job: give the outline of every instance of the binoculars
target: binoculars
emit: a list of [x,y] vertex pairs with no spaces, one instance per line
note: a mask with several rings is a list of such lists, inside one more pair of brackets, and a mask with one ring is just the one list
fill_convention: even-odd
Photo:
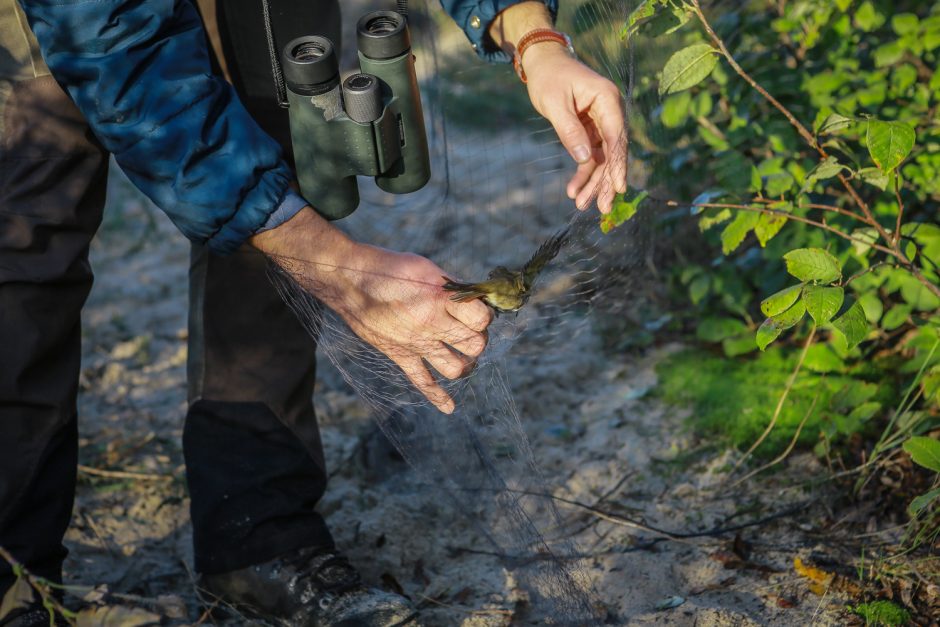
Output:
[[327,37],[303,36],[290,41],[282,51],[282,67],[287,90],[293,150],[302,194],[323,217],[332,220],[343,218],[353,212],[360,203],[356,175],[372,175],[380,189],[397,194],[413,192],[423,187],[430,178],[430,165],[424,120],[406,18],[394,11],[376,11],[363,16],[356,25],[360,73],[349,76],[341,85],[335,48]]

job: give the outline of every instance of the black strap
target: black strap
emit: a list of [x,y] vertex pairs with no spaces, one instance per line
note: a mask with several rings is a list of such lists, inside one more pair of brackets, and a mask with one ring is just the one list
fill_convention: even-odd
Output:
[[265,30],[276,93],[276,99],[280,107],[286,108],[289,106],[284,78],[275,40],[271,19],[269,0],[261,0],[263,12]]

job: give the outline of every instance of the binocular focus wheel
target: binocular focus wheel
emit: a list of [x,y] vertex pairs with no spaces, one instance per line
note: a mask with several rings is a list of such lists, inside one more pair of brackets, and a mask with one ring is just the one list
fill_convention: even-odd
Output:
[[366,123],[374,121],[380,118],[383,110],[380,83],[376,76],[361,73],[349,76],[343,83],[343,92],[345,109],[349,118],[359,123]]

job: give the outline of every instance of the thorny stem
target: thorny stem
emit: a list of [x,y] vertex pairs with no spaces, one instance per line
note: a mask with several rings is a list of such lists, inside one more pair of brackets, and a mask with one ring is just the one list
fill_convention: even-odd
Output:
[[[718,48],[720,53],[727,61],[734,71],[785,117],[803,139],[825,159],[829,156],[825,149],[820,145],[814,136],[789,110],[764,88],[739,65],[722,40],[714,30],[701,9],[700,0],[689,0],[696,15],[709,37]],[[912,263],[900,249],[897,242],[874,217],[869,206],[846,177],[841,173],[836,176],[862,211],[866,222],[876,230],[880,237],[893,246],[891,252],[912,275],[935,295],[940,297],[940,286],[933,283]],[[902,210],[899,205],[898,223],[900,223]],[[883,247],[871,246],[879,250],[884,250]],[[895,238],[900,230],[896,229]],[[831,229],[826,229],[838,233]]]

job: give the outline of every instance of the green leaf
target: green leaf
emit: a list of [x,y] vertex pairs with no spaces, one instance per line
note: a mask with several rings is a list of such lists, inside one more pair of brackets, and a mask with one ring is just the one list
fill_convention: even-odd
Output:
[[896,34],[904,36],[904,35],[918,31],[919,19],[914,13],[895,13],[891,19],[892,27]]
[[882,328],[887,331],[891,331],[896,329],[905,323],[908,319],[912,311],[912,306],[903,304],[896,304],[885,313],[881,323]]
[[693,279],[689,286],[689,293],[693,304],[698,304],[707,296],[711,283],[710,275],[702,274]]
[[627,41],[636,31],[639,25],[656,14],[657,5],[662,5],[664,0],[643,0],[631,13],[620,32],[620,36],[622,40]]
[[940,497],[940,488],[936,488],[928,492],[913,499],[908,507],[908,514],[913,517],[917,515],[934,501]]
[[865,255],[871,248],[871,244],[875,243],[878,239],[877,231],[871,227],[867,227],[852,231],[851,235],[853,239],[852,245],[858,255]]
[[903,446],[904,450],[911,455],[913,461],[921,466],[935,471],[940,473],[940,441],[927,437],[919,436],[915,436],[906,441]]
[[784,255],[788,272],[793,276],[802,281],[817,281],[825,283],[830,283],[841,278],[841,266],[838,260],[829,252],[818,248],[804,248],[790,251]]
[[917,253],[917,247],[915,243],[909,240],[905,247],[905,255],[909,261],[913,261],[916,257]]
[[763,314],[768,317],[772,317],[782,313],[788,309],[798,300],[803,289],[803,284],[797,284],[784,289],[768,297],[761,302],[760,307]]
[[855,22],[858,27],[864,31],[869,32],[875,30],[880,27],[885,23],[885,17],[874,6],[872,2],[866,0],[858,9],[855,14]]
[[725,208],[720,210],[718,213],[708,216],[704,216],[700,219],[699,224],[700,231],[704,232],[716,225],[726,221],[732,217],[732,213],[730,209]]
[[699,83],[711,74],[718,62],[718,51],[708,44],[701,43],[693,45],[678,51],[668,60],[664,68],[659,88],[659,95],[661,96],[682,91]]
[[832,349],[828,344],[814,344],[808,348],[804,362],[804,366],[813,372],[822,373],[827,373],[837,371],[842,371],[844,368],[844,362]]
[[844,298],[844,291],[842,287],[828,287],[816,285],[807,285],[804,291],[803,298],[808,312],[818,326],[825,324],[838,312],[842,305]]
[[766,319],[759,328],[756,335],[756,343],[759,349],[762,351],[782,333],[783,329],[774,323],[772,319]]
[[834,113],[829,115],[817,130],[817,133],[821,135],[831,134],[849,127],[855,122],[854,118],[847,117],[836,113]]
[[614,200],[610,213],[601,217],[601,231],[606,234],[618,226],[629,220],[636,214],[641,204],[649,195],[647,191],[642,191],[636,192],[630,191],[625,194],[617,194]]
[[837,318],[832,321],[833,326],[843,335],[849,350],[858,345],[867,335],[869,331],[869,324],[862,306],[859,302],[855,302],[847,311]]
[[725,227],[721,234],[722,248],[724,254],[728,255],[739,247],[744,240],[746,236],[756,225],[760,214],[751,211],[741,210],[732,222]]
[[[884,191],[886,190],[889,182],[889,175],[876,167],[859,169],[856,173],[856,177],[860,180],[866,183]],[[874,231],[874,229],[869,230]]]
[[683,92],[667,97],[663,102],[660,118],[664,126],[672,129],[680,127],[688,120],[692,98],[690,91],[683,91]]
[[646,22],[642,27],[644,35],[651,37],[656,37],[670,34],[678,30],[688,22],[691,17],[691,12],[673,3],[670,3],[667,10],[660,11]]
[[713,100],[708,91],[702,90],[695,99],[690,109],[690,114],[696,118],[707,117],[713,111]]
[[724,354],[728,357],[735,357],[755,351],[757,347],[749,334],[748,335],[729,337],[722,341],[722,347]]
[[702,320],[699,324],[696,331],[696,335],[699,340],[707,342],[720,342],[725,339],[745,334],[748,330],[747,326],[740,320],[726,317],[715,318],[711,317]]
[[766,319],[758,329],[756,337],[756,341],[757,345],[762,351],[785,330],[793,327],[804,317],[806,310],[805,306],[802,301],[797,301],[794,305],[782,313],[773,317]]
[[906,274],[899,277],[901,295],[905,302],[912,306],[916,311],[932,311],[940,307],[940,299],[915,277]]
[[819,181],[828,179],[833,177],[848,169],[847,167],[839,163],[835,157],[829,156],[817,164],[807,175],[804,181],[802,188],[804,192],[811,191],[814,184]]
[[797,301],[794,305],[784,312],[773,317],[772,319],[776,325],[785,330],[791,328],[800,322],[806,313],[806,308],[803,301]]
[[[758,221],[754,228],[754,232],[758,239],[762,248],[775,236],[778,234],[787,221],[786,217],[780,215],[766,214],[760,214]],[[785,203],[791,209],[779,209],[788,211],[792,209],[792,203]]]
[[879,295],[876,291],[872,290],[863,293],[858,296],[858,300],[864,310],[867,320],[872,324],[877,324],[881,317],[884,311],[884,305]]
[[916,137],[914,129],[906,124],[894,121],[884,122],[870,118],[867,129],[867,142],[869,151],[876,165],[885,172],[889,172],[895,169],[913,149]]

